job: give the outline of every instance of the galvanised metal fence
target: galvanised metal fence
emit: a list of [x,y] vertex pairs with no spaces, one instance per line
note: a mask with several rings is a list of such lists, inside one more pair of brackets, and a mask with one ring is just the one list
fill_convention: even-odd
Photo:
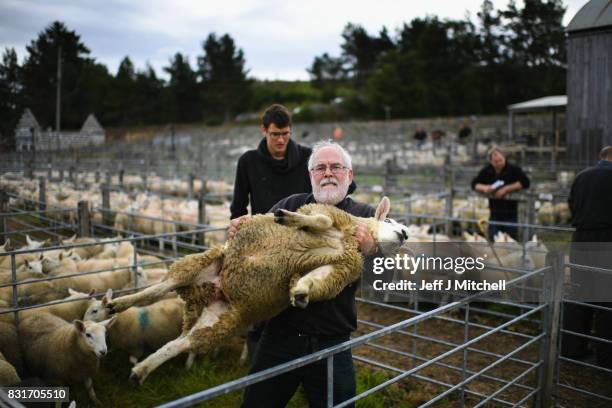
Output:
[[[463,405],[475,400],[475,407],[493,403],[505,406],[523,406],[530,401],[542,406],[551,406],[561,387],[608,403],[611,396],[589,391],[580,386],[561,383],[559,379],[560,362],[577,364],[609,374],[611,370],[588,363],[579,362],[559,356],[557,344],[560,331],[568,334],[560,325],[563,274],[568,264],[563,258],[557,258],[553,265],[533,271],[504,268],[492,268],[519,275],[509,282],[508,286],[519,286],[535,276],[544,276],[541,303],[536,305],[497,300],[492,301],[502,306],[513,307],[516,313],[502,312],[483,307],[476,302],[486,299],[489,293],[481,292],[446,304],[430,311],[419,310],[418,305],[414,308],[377,302],[362,298],[358,299],[359,303],[414,314],[410,318],[391,325],[383,325],[360,318],[360,324],[377,330],[337,346],[265,371],[236,380],[164,405],[169,406],[186,406],[246,387],[250,384],[322,359],[327,359],[329,381],[333,380],[331,363],[334,353],[361,346],[395,354],[398,363],[402,358],[413,363],[411,369],[402,368],[388,362],[355,354],[355,360],[399,375],[355,397],[354,401],[364,398],[396,382],[410,378],[430,383],[446,389],[421,406],[430,406],[446,398],[455,397]],[[21,232],[3,230],[4,235],[24,233],[28,231],[57,233],[59,227],[74,231],[87,229],[81,225],[59,223],[45,211],[20,211],[1,214],[5,224],[19,215],[31,217],[38,213],[40,220],[54,222],[53,227],[36,229],[36,224],[27,224]],[[416,328],[429,321],[440,321],[461,326],[464,331],[463,341],[440,339],[427,334],[420,334]],[[513,351],[501,353],[478,347],[478,342],[501,335],[524,340]],[[393,334],[409,337],[414,345],[408,352],[374,341]],[[436,366],[462,375],[455,383],[434,378],[422,373],[426,368]],[[449,349],[435,357],[419,355],[416,344],[423,341],[444,346]],[[510,362],[525,368],[511,379],[490,372]],[[502,385],[489,394],[468,388],[470,383],[483,380]],[[470,356],[481,355],[496,359],[484,367],[470,368]],[[132,238],[107,241],[108,243],[160,238],[166,239],[178,234],[139,235]],[[484,324],[472,319],[480,314],[507,320],[494,324]],[[513,327],[526,322],[538,325],[536,333],[522,333]],[[537,354],[528,358],[516,355],[537,345]],[[444,360],[458,353],[462,353],[461,364],[454,364]],[[28,306],[20,308],[15,304],[6,313],[15,313],[26,308],[43,306]],[[551,229],[537,225],[518,224],[518,228]],[[463,311],[463,318],[447,316],[450,311]],[[520,396],[513,400],[506,395],[518,392]],[[470,330],[479,330],[481,334],[471,337]],[[191,250],[205,250],[204,246],[191,246]],[[186,233],[199,233],[209,231],[204,228]],[[586,335],[591,340],[611,341]],[[333,395],[329,393],[328,402],[333,405]],[[90,232],[99,226],[89,223]],[[553,230],[567,232],[572,230],[553,228]],[[78,244],[70,247],[86,246],[96,244]],[[440,222],[447,222],[446,217],[438,217]],[[19,283],[14,281],[10,286],[15,289]],[[50,247],[41,250],[53,250],[61,247]],[[14,257],[18,252],[3,254]],[[349,401],[338,406],[348,405]]]

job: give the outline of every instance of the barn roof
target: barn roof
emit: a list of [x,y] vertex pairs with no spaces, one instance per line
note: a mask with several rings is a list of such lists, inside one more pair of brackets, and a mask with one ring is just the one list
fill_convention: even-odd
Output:
[[507,107],[509,111],[518,112],[534,111],[543,110],[547,110],[553,108],[563,107],[567,105],[567,95],[558,95],[556,96],[549,96],[535,99],[523,102],[512,104]]
[[87,118],[84,123],[81,129],[82,132],[92,132],[90,133],[102,132],[104,131],[93,113],[91,113]]
[[22,128],[34,128],[40,131],[40,127],[35,117],[29,108],[25,108],[25,109],[16,127],[17,129]]
[[591,0],[580,9],[570,22],[567,28],[567,32],[584,31],[591,31],[606,28],[612,28],[612,0]]

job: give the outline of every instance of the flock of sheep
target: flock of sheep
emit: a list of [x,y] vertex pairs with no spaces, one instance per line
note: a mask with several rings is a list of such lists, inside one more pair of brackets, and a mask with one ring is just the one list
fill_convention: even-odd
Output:
[[[184,302],[174,294],[150,306],[132,308],[109,319],[102,305],[114,296],[112,291],[135,287],[134,277],[136,272],[140,284],[148,285],[161,281],[167,273],[164,260],[150,255],[138,255],[134,263],[134,247],[129,241],[116,239],[72,238],[63,240],[58,247],[44,251],[43,245],[48,243],[36,241],[26,236],[27,245],[18,249],[23,250],[39,249],[44,252],[19,253],[15,255],[18,289],[17,307],[21,307],[52,303],[46,306],[25,309],[18,312],[18,324],[14,312],[7,312],[14,305],[12,297],[13,286],[3,286],[0,292],[0,387],[21,384],[20,376],[24,374],[41,378],[51,384],[61,385],[83,383],[92,401],[98,402],[91,381],[98,368],[99,361],[108,351],[106,337],[113,349],[126,351],[134,363],[147,352],[155,350],[180,334]],[[4,285],[12,283],[11,257],[0,257],[0,282]],[[98,301],[93,295],[100,291],[106,294]],[[5,254],[10,244],[8,240],[0,249]],[[38,281],[42,278],[53,278],[52,280]]]

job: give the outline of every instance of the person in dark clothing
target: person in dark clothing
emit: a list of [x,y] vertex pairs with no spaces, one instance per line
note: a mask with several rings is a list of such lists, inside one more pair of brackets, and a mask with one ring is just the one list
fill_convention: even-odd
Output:
[[[496,221],[514,223],[518,223],[518,202],[514,200],[503,199],[508,194],[515,191],[529,188],[530,183],[529,179],[520,167],[506,162],[505,154],[498,148],[494,147],[489,152],[489,164],[482,168],[476,177],[471,181],[471,188],[475,191],[488,195],[489,197],[490,221]],[[516,226],[506,226],[489,223],[488,233],[491,240],[499,230],[507,233],[515,239],[518,239],[518,231]]]
[[[307,193],[312,191],[308,173],[307,162],[312,150],[291,140],[292,123],[290,112],[282,105],[275,104],[267,108],[262,117],[261,131],[264,136],[256,149],[247,151],[239,158],[236,173],[233,198],[230,208],[231,214],[231,219],[236,219],[247,214],[247,207],[250,201],[251,215],[266,213],[278,201],[292,194],[299,193]],[[264,326],[260,324],[249,330],[247,337],[247,348],[249,356],[252,357]]]
[[[266,369],[349,340],[350,334],[357,326],[355,294],[359,282],[354,282],[343,289],[335,299],[309,303],[305,309],[289,307],[267,322],[254,358],[250,373]],[[314,146],[309,165],[313,193],[303,193],[290,196],[277,203],[271,210],[284,209],[295,211],[307,203],[327,203],[359,217],[372,217],[376,213],[373,207],[353,201],[347,194],[352,180],[352,168],[350,156],[338,145],[332,142],[320,142]],[[301,383],[311,407],[325,407],[327,398],[326,361],[320,361],[247,387],[242,407],[285,407]],[[356,391],[355,376],[351,351],[347,350],[334,356],[334,405],[353,397]],[[365,256],[373,256],[378,248],[365,224],[358,223],[355,235]],[[234,235],[239,223],[235,219],[227,232],[230,237]]]
[[[600,160],[596,166],[588,168],[577,175],[572,185],[568,202],[572,217],[572,224],[576,229],[573,234],[570,261],[575,264],[612,269],[612,195],[612,146],[607,146],[600,153]],[[590,335],[593,327],[595,337],[612,340],[612,302],[607,301],[612,297],[612,278],[609,274],[571,267],[572,295],[573,299],[593,306],[564,302],[563,326],[565,330]],[[588,356],[589,339],[564,332],[561,344],[561,352],[567,358],[580,359]],[[606,368],[612,368],[612,345],[601,341],[593,341],[597,364]]]
[[463,122],[461,122],[459,126],[459,128],[458,137],[459,141],[463,141],[468,138],[471,134],[472,132],[470,127]]
[[413,137],[416,141],[417,145],[417,148],[420,149],[424,143],[427,137],[427,134],[423,128],[419,127],[417,127],[414,133]]

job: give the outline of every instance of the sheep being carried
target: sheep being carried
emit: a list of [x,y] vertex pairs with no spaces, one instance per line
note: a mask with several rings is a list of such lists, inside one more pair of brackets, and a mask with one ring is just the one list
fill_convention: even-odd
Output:
[[273,214],[257,215],[243,223],[233,239],[220,246],[214,247],[203,253],[188,256],[172,264],[165,280],[140,292],[111,300],[105,305],[111,313],[121,312],[132,306],[145,306],[158,300],[174,289],[185,301],[182,334],[133,367],[130,379],[140,385],[152,371],[165,362],[183,352],[204,353],[213,349],[229,336],[243,330],[252,324],[272,318],[290,305],[304,308],[311,302],[334,298],[346,286],[360,277],[363,266],[363,257],[359,251],[355,231],[355,222],[359,219],[367,223],[374,239],[385,253],[395,251],[408,237],[406,227],[386,217],[390,208],[390,201],[385,196],[378,206],[374,218],[358,218],[332,206],[320,204],[309,204],[294,212],[280,210]]

